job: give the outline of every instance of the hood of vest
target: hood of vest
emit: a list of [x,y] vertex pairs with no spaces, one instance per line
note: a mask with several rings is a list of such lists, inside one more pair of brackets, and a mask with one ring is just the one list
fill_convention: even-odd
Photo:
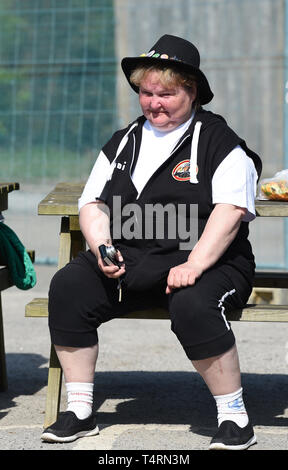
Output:
[[[187,130],[182,136],[176,146],[172,151],[171,155],[177,150],[186,139],[191,138],[190,163],[190,183],[198,183],[197,174],[198,146],[201,132],[202,132],[208,128],[218,124],[221,122],[227,125],[225,119],[221,116],[201,108],[199,111],[195,112],[194,118],[192,120],[191,124]],[[130,138],[135,134],[138,127],[143,125],[146,120],[145,116],[140,116],[128,127],[127,131],[122,138],[118,146],[115,157],[111,163],[110,168],[110,174],[108,179],[111,179],[116,163],[118,157],[127,144]],[[247,147],[244,141],[240,142],[247,154],[253,159],[259,179],[262,171],[262,163],[259,157]]]

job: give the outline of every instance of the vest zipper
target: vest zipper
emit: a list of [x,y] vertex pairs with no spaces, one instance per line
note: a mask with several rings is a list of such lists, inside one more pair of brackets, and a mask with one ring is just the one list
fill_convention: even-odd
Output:
[[129,175],[132,183],[133,184],[131,172],[131,168],[132,169],[135,157],[136,141],[135,135],[134,133],[132,134],[133,138],[133,150],[131,162],[129,171]]
[[184,139],[180,142],[179,142],[177,146],[172,152],[169,157],[169,158],[176,152],[187,138],[191,137],[191,134],[187,134],[189,135],[186,135]]
[[[169,159],[173,156],[176,151],[180,148],[187,138],[191,137],[191,134],[187,134],[184,139],[180,142],[178,144],[173,150],[169,156],[156,170],[151,176],[146,183],[141,192],[137,195],[136,200],[138,200],[141,195],[150,181],[152,180],[154,176]],[[133,164],[134,159],[135,145],[135,137],[133,133],[134,143],[134,147],[132,160],[132,164]],[[133,183],[131,173],[131,169],[132,165],[131,165],[130,168],[130,177],[133,185]]]

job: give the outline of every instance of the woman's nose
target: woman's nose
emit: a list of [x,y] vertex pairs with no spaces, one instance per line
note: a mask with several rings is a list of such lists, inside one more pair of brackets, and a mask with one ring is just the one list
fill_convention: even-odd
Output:
[[150,100],[150,108],[153,109],[159,109],[161,107],[161,103],[159,99],[160,98],[156,96],[152,96]]

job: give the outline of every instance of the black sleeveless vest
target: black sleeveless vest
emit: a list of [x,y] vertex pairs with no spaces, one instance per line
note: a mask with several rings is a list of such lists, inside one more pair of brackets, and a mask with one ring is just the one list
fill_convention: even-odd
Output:
[[[110,141],[104,146],[103,151],[114,167],[111,178],[106,184],[99,199],[105,202],[110,211],[111,233],[114,245],[119,248],[125,260],[126,270],[124,281],[130,289],[141,290],[154,287],[159,283],[165,284],[170,268],[186,261],[192,248],[189,243],[192,237],[186,235],[194,231],[196,226],[199,238],[214,207],[212,200],[212,177],[218,166],[235,146],[240,145],[253,160],[259,177],[262,167],[260,158],[247,147],[246,143],[231,130],[221,116],[201,109],[195,115],[190,126],[178,143],[167,160],[156,170],[139,195],[132,181],[131,176],[137,160],[141,143],[142,129],[145,119],[143,115],[125,129],[115,133]],[[238,234],[216,265],[231,264],[252,283],[255,266],[253,253],[248,238],[248,223],[242,221]],[[201,122],[201,129],[197,149],[197,168],[190,168],[192,139],[196,122]],[[190,171],[195,171],[196,181],[190,183]],[[197,224],[191,214],[195,216],[195,204],[198,209]],[[152,152],[146,158],[157,158]],[[186,226],[186,232],[182,232],[184,221]],[[123,148],[117,156],[120,144]]]

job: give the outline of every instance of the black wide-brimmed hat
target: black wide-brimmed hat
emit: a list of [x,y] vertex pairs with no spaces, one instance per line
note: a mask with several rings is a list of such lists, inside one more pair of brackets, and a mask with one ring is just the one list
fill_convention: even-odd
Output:
[[121,65],[124,73],[131,87],[138,93],[139,89],[137,86],[130,82],[131,73],[139,66],[144,65],[161,65],[161,68],[164,64],[180,72],[184,72],[196,76],[198,87],[198,95],[201,104],[206,104],[210,102],[214,95],[211,90],[207,79],[203,72],[199,69],[200,63],[200,55],[197,48],[193,44],[186,40],[176,36],[168,35],[163,35],[148,52],[136,57],[129,57],[123,58]]

